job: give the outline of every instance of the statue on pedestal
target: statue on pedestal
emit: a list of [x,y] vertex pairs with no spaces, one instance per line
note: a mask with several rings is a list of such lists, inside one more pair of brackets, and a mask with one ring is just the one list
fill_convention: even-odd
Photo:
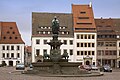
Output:
[[55,34],[59,34],[59,22],[56,16],[55,16],[53,20],[52,21],[52,33]]

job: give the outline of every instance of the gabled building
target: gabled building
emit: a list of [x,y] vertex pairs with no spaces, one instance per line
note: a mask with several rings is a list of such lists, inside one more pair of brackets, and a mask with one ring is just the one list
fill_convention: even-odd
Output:
[[92,65],[90,64],[96,65],[96,41],[97,37],[96,37],[97,35],[95,23],[94,18],[92,7],[91,5],[72,5],[73,22],[74,26],[73,24],[74,32],[74,53],[75,57],[74,55],[75,60],[73,61],[78,62],[79,62],[84,65]]
[[21,37],[21,34],[20,34],[16,24],[15,22],[0,22],[0,64],[4,63],[3,62],[7,64],[7,66],[15,66],[17,62],[18,63],[24,63],[24,44],[25,44]]

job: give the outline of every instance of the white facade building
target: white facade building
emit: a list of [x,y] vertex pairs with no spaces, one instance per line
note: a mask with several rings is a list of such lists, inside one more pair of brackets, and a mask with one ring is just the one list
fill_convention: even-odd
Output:
[[18,63],[24,63],[24,44],[0,44],[0,50],[1,48],[0,53],[1,53],[0,56],[0,64],[2,64],[2,61],[6,61],[4,62],[9,66],[14,66]]
[[24,48],[25,44],[21,37],[21,34],[20,34],[16,24],[15,22],[0,22],[0,64],[6,64],[8,66],[14,66],[18,63],[24,63]]
[[74,56],[75,60],[73,61],[78,62],[80,62],[80,64],[87,65],[93,64],[96,65],[96,33],[86,33],[88,32],[84,33],[83,32],[81,33],[76,33],[78,32],[74,33]]
[[[46,44],[46,42],[50,42],[51,39],[52,41],[52,37],[32,37],[32,54],[33,52],[32,57],[32,62],[36,62],[39,60],[36,61],[35,57],[40,55],[44,56],[42,55],[47,52],[47,54],[50,54],[50,45]],[[68,51],[66,52],[69,53],[69,61],[72,62],[73,62],[74,57],[73,56],[73,38],[65,38],[61,37],[57,39],[62,41],[60,42],[64,42],[66,44],[61,45],[60,50],[61,48],[61,56],[64,52]]]

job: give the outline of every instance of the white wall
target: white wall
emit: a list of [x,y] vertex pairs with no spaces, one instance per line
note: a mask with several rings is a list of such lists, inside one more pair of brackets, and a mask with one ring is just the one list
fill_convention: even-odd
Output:
[[[47,53],[50,54],[50,45],[46,44],[44,44],[44,40],[47,40],[47,42],[51,42],[49,41],[53,38],[51,37],[32,37],[32,62],[35,62],[36,50],[36,49],[40,49],[40,55],[43,55],[43,49],[47,49]],[[69,44],[69,40],[73,40],[73,38],[69,38],[61,37],[57,39],[62,41],[60,42],[63,42],[63,40],[67,40],[67,45],[63,45],[65,44],[61,45],[60,50],[61,48],[61,54],[63,54],[63,49],[67,49],[68,54],[69,52],[70,51],[68,50],[73,49],[73,45],[71,45]],[[36,39],[39,39],[40,40],[40,44],[36,44]],[[72,55],[68,57],[70,58],[68,59],[72,58],[71,59],[70,61],[73,61],[73,55]]]
[[[20,61],[20,63],[24,63],[24,44],[0,44],[0,63],[1,65],[2,61],[5,61],[7,65],[9,65],[9,61],[13,61],[13,66],[17,65],[16,64],[16,61]],[[9,50],[4,49],[6,50],[2,50],[2,46],[5,46],[6,49],[8,45],[10,48]],[[5,58],[2,58],[2,53],[5,53]],[[14,53],[14,58],[11,58],[11,53]],[[20,53],[20,58],[17,58],[17,53]],[[11,46],[14,46],[14,50],[11,50]],[[17,46],[20,46],[20,50],[17,50]],[[7,58],[7,53],[9,53],[9,58]]]
[[[83,62],[84,65],[84,62],[83,57],[88,57],[85,55],[77,55],[77,51],[95,51],[95,55],[93,56],[94,55],[90,55],[88,56],[93,58],[92,61],[93,63],[94,61],[96,65],[96,58],[97,52],[96,45],[97,47],[96,43],[97,35],[98,34],[94,33],[81,32],[77,33],[79,32],[75,32],[74,35],[74,53],[75,51],[74,55],[75,57],[74,60],[76,62]],[[77,35],[95,35],[95,38],[93,39],[77,39]],[[77,43],[94,43],[95,45],[95,47],[77,47]]]

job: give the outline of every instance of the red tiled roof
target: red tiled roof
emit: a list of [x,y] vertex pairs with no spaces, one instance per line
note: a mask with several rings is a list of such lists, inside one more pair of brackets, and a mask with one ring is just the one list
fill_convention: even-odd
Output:
[[81,31],[79,32],[84,31],[88,31],[86,32],[95,31],[96,33],[96,28],[94,19],[94,15],[93,12],[92,7],[91,7],[88,5],[72,5],[72,9],[73,17],[74,24],[75,32],[77,31],[77,32]]
[[24,42],[21,37],[21,34],[20,34],[16,24],[15,22],[0,22],[0,44],[24,44]]

